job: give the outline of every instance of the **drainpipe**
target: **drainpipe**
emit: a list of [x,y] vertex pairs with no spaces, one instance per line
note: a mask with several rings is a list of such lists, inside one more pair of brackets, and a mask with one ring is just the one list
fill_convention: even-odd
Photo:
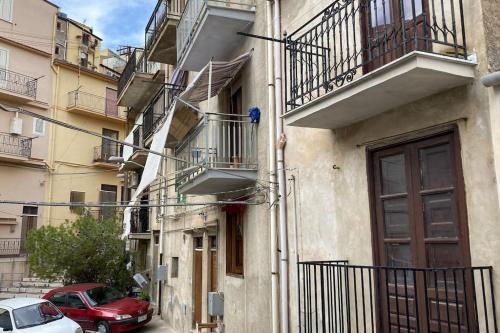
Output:
[[[279,305],[278,300],[279,276],[277,250],[277,229],[276,200],[277,196],[276,189],[273,187],[276,182],[276,153],[275,149],[276,145],[275,134],[276,119],[275,102],[274,70],[273,43],[267,43],[267,69],[268,91],[269,137],[269,179],[271,186],[269,193],[270,209],[270,244],[271,266],[271,283],[272,333],[279,333]],[[266,5],[266,18],[267,36],[273,38],[273,29],[272,6],[273,0],[267,0]]]
[[[279,212],[280,266],[280,282],[281,333],[289,333],[289,324],[288,305],[289,301],[288,296],[288,244],[287,225],[286,202],[286,184],[284,154],[284,148],[286,141],[285,135],[283,131],[283,122],[281,116],[283,111],[282,90],[282,73],[281,66],[282,56],[280,43],[274,43],[274,55],[276,60],[274,64],[275,74],[276,131],[277,144],[276,148],[277,170],[279,193]],[[280,0],[274,0],[274,39],[281,39],[280,10]]]

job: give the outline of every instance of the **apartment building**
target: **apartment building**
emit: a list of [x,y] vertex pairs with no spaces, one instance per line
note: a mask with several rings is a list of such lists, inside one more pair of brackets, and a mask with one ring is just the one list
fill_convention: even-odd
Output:
[[[59,12],[56,19],[55,36],[56,44],[54,49],[55,57],[53,64],[55,72],[53,118],[96,133],[123,141],[126,125],[125,109],[117,106],[117,82],[125,61],[115,53],[109,50],[101,50],[102,39],[94,34],[91,28],[74,20]],[[58,126],[52,129],[50,144],[50,166],[52,171],[49,186],[48,201],[71,202],[89,202],[94,203],[121,201],[123,179],[118,178],[118,165],[109,158],[120,156],[121,147],[118,143]],[[99,218],[113,217],[117,211],[112,208],[90,208],[83,210],[78,207],[52,207],[48,209],[49,224],[58,225],[67,220],[74,220],[78,214],[87,213]]]
[[[59,8],[47,1],[34,0],[20,1],[8,0],[3,2],[0,11],[0,104],[5,107],[20,108],[46,116],[50,115],[53,104],[52,91],[53,79],[51,65],[53,50],[52,37],[54,29],[54,18]],[[34,201],[44,201],[49,181],[49,169],[47,165],[49,158],[49,134],[50,126],[43,121],[19,114],[0,111],[0,197],[5,200]],[[0,268],[4,282],[19,277],[24,273],[26,260],[25,253],[25,242],[27,233],[47,220],[47,210],[42,207],[26,205],[3,205],[0,209]]]
[[[497,326],[497,270],[499,199],[498,176],[498,88],[483,85],[494,86],[499,55],[495,35],[499,24],[491,2],[476,0],[441,2],[430,0],[390,1],[264,1],[246,2],[197,0],[159,1],[146,28],[146,45],[131,56],[119,84],[118,103],[127,107],[134,125],[126,139],[146,148],[156,149],[161,142],[162,163],[152,170],[155,158],[141,149],[124,153],[123,169],[136,189],[134,202],[151,203],[152,207],[133,208],[129,219],[131,250],[139,252],[141,270],[147,271],[150,278],[148,289],[170,333],[223,329],[228,332],[280,332],[412,331],[421,332],[494,330]],[[275,133],[274,121],[285,122],[284,133]],[[151,178],[151,170],[161,173],[154,182],[141,180]],[[274,92],[283,84],[282,98]],[[257,108],[261,110],[260,121],[254,116]],[[274,105],[282,117],[274,117]]]

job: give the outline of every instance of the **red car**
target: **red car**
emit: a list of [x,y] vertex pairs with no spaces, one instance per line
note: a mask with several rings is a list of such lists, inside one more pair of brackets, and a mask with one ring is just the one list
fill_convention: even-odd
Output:
[[50,301],[59,308],[64,315],[75,321],[85,330],[97,331],[99,333],[113,333],[124,332],[142,327],[148,323],[152,318],[153,310],[149,308],[149,302],[127,297],[115,289],[101,284],[76,284],[54,289],[42,297]]

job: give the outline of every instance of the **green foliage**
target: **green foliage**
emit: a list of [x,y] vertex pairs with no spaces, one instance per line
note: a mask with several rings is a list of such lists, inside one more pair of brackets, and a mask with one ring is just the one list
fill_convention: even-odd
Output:
[[29,267],[38,277],[50,280],[61,279],[67,284],[94,282],[104,283],[123,290],[128,290],[132,284],[131,274],[126,268],[126,259],[125,242],[119,238],[123,228],[113,220],[98,221],[89,216],[81,216],[74,222],[67,222],[58,227],[45,226],[29,233],[27,241],[27,249],[29,254]]
[[151,298],[149,294],[142,292],[141,292],[138,297],[140,299],[145,301],[150,302]]

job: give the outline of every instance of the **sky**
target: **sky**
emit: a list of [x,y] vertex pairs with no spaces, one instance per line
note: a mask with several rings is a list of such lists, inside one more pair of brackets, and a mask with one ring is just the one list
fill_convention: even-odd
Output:
[[144,47],[144,31],[147,23],[158,0],[50,0],[60,7],[62,12],[68,14],[68,17],[92,27],[94,29],[94,33],[103,39],[104,47],[115,50],[121,45],[129,45],[139,47]]

